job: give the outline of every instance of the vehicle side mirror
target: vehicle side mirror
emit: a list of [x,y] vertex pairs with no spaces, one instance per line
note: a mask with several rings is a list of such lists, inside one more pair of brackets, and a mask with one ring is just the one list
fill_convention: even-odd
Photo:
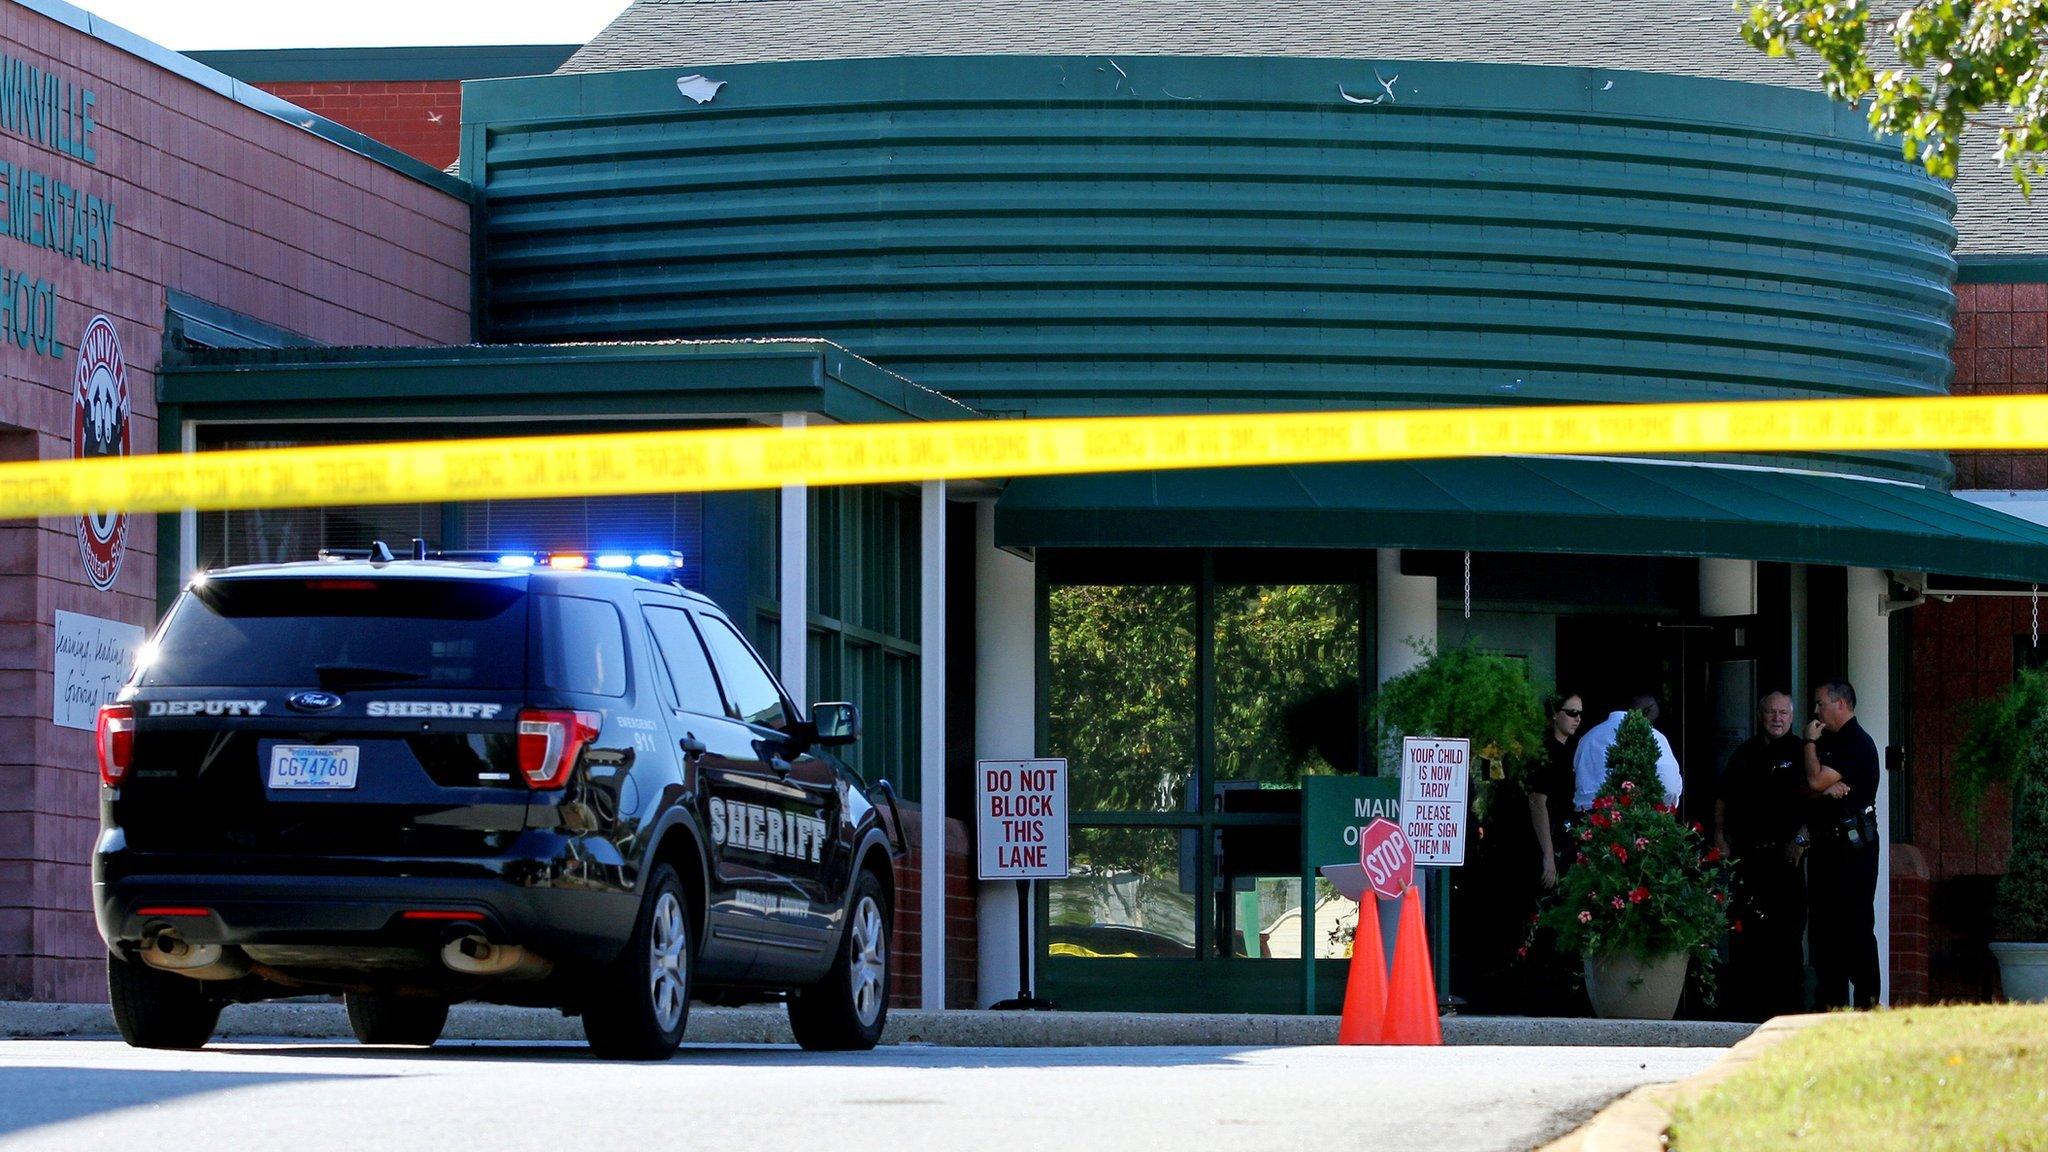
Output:
[[815,743],[821,746],[842,746],[856,742],[861,734],[861,723],[857,705],[847,702],[824,702],[811,704],[810,723],[816,734]]

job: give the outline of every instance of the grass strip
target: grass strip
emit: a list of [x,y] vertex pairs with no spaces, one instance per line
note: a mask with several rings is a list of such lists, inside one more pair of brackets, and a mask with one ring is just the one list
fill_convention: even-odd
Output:
[[2007,1152],[2048,1149],[2048,1005],[1983,1005],[1840,1014],[1797,1033],[1674,1113],[1669,1147],[1677,1152],[1743,1152],[1790,1149],[1838,1149],[1855,1152]]

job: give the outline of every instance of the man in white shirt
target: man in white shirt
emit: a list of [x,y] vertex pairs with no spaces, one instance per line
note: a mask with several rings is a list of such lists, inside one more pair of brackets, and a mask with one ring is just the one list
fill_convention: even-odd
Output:
[[[1580,810],[1589,810],[1607,774],[1607,756],[1629,711],[1614,711],[1604,720],[1581,735],[1574,759],[1575,807]],[[1679,800],[1683,785],[1679,764],[1664,734],[1653,727],[1652,733],[1659,750],[1657,771],[1666,793],[1666,802],[1675,806]],[[1643,694],[1632,698],[1629,710],[1642,711],[1653,726],[1659,715],[1659,706],[1655,695]]]

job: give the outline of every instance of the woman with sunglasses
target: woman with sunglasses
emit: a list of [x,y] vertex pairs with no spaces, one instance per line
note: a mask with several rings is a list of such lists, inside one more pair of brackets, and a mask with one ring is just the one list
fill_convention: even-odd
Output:
[[1528,789],[1531,820],[1537,841],[1542,889],[1549,890],[1557,884],[1561,861],[1571,849],[1565,823],[1571,812],[1575,783],[1573,763],[1577,734],[1583,714],[1583,700],[1578,694],[1559,694],[1550,698],[1549,722],[1544,743],[1546,759],[1537,769]]

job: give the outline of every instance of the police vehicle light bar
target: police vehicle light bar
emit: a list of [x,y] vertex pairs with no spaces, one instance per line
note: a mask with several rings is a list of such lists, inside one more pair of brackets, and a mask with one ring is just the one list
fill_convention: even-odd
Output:
[[[630,573],[661,582],[677,582],[685,566],[684,556],[677,551],[613,552],[538,552],[428,549],[422,541],[414,540],[410,559],[491,563],[510,570],[525,570],[542,567],[564,570],[596,569]],[[384,558],[392,555],[388,547],[380,543],[368,549],[320,549],[317,557],[323,561],[368,560],[375,564],[393,562]]]

